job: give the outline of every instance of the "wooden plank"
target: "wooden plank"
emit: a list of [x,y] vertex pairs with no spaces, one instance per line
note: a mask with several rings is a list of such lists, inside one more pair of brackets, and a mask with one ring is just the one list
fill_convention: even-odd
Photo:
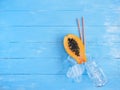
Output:
[[13,75],[11,74],[15,75],[13,74],[17,75],[15,74],[20,75],[18,74],[23,75],[25,74],[30,75],[40,75],[45,74],[49,75],[58,74],[58,75],[60,74],[64,74],[68,68],[69,64],[70,63],[65,63],[66,65],[65,67],[64,64],[65,60],[63,60],[59,58],[51,58],[45,57],[47,58],[39,58],[23,59],[8,59],[0,60],[0,74],[3,75],[10,75],[8,74]]
[[63,40],[64,36],[68,34],[69,33],[77,34],[78,33],[77,29],[75,30],[74,26],[73,28],[65,27],[67,28],[61,27],[50,27],[52,28],[46,27],[1,27],[0,36],[0,40],[3,42],[59,42],[59,41],[61,42]]
[[[67,55],[67,54],[64,49],[62,41],[61,43],[1,43],[0,48],[1,48],[0,53],[0,58],[27,58],[40,57],[38,58],[45,57],[66,57]],[[119,55],[119,53],[114,55],[113,56],[112,52],[117,53],[119,50],[119,45],[120,43],[116,44],[113,46],[111,46],[107,44],[99,45],[95,44],[91,45],[91,43],[86,44],[88,45],[87,48],[87,53],[93,56],[98,58],[100,56],[103,58],[107,57],[110,58],[119,58],[120,53]]]
[[[0,32],[0,42],[56,42],[54,43],[58,42],[62,42],[65,35],[72,33],[73,34],[78,35],[77,25],[74,27],[32,27],[34,26],[30,27],[7,27],[1,26],[0,29],[1,29]],[[86,27],[85,30],[86,38],[87,42],[100,43],[109,43],[120,42],[120,38],[119,40],[120,34],[119,27],[115,26],[110,26],[110,25],[108,26],[99,27],[95,26],[91,27]],[[77,22],[72,21],[75,23]]]
[[[16,58],[14,57],[19,58],[34,57],[47,57],[45,56],[50,57],[59,57],[63,55],[65,55],[65,51],[64,50],[63,45],[62,43],[58,44],[54,43],[30,43],[32,44],[26,43],[5,43],[5,45],[4,43],[2,47],[1,45],[1,52],[0,50],[1,54],[0,57],[3,58],[1,57],[6,58],[4,57],[8,58],[6,57],[11,58]],[[62,52],[64,53],[61,53]]]
[[[0,59],[0,75],[62,75],[66,73],[69,67],[71,67],[71,65],[69,61],[65,57],[61,58],[50,58],[48,57],[44,58],[46,57],[42,58],[14,58],[13,60],[13,58]],[[94,59],[96,63],[101,66],[104,71],[108,74],[112,74],[113,71],[114,73],[118,74],[120,73],[119,71],[120,59],[116,59],[104,58],[96,58],[88,57],[88,60],[92,58],[93,61]],[[110,69],[108,68],[113,67]]]
[[1,1],[1,9],[4,10],[57,10],[55,9],[60,10],[80,10],[78,9],[83,10],[89,9],[94,10],[107,10],[116,9],[117,5],[118,7],[119,5],[120,4],[118,0],[113,0],[115,1],[111,0],[107,1],[108,0],[104,1],[104,3],[103,5],[103,1],[93,1],[95,0],[88,1],[90,0],[82,1],[76,0],[73,2],[69,2],[69,0],[59,0],[61,1],[51,0],[49,3],[48,0],[41,1],[37,0],[32,1],[34,0],[29,1],[31,0],[19,0],[21,1],[17,0],[11,0],[13,1],[6,0],[8,1]]
[[[84,16],[85,18],[86,26],[97,26],[95,25],[100,26],[104,26],[109,19],[109,22],[112,22],[112,25],[116,25],[119,26],[120,24],[118,23],[113,23],[118,20],[120,16],[119,13],[118,13],[114,11],[103,12],[103,11],[96,13],[96,11],[91,12],[75,11],[63,11],[55,12],[57,11],[49,12],[42,12],[30,11],[26,12],[28,11],[23,12],[17,11],[19,12],[1,12],[1,18],[0,16],[1,21],[0,22],[0,26],[40,26],[38,25],[45,26],[76,26],[75,19],[78,17]],[[100,18],[99,21],[95,21],[99,18]],[[65,17],[66,16],[68,17]]]
[[[79,90],[80,88],[84,88],[86,90],[92,89],[93,90],[98,90],[96,89],[103,90],[109,90],[107,89],[111,90],[116,89],[114,90],[119,90],[120,86],[119,87],[119,82],[120,80],[118,75],[113,76],[111,75],[107,76],[109,77],[109,82],[103,87],[95,87],[86,74],[85,76],[84,74],[82,82],[78,83],[72,81],[65,77],[67,76],[63,75],[8,75],[6,76],[0,76],[1,81],[0,85],[0,89],[3,90],[36,90],[40,89],[44,90],[48,90],[49,87],[49,89],[64,90],[74,90],[72,89]],[[53,85],[50,84],[52,83]]]

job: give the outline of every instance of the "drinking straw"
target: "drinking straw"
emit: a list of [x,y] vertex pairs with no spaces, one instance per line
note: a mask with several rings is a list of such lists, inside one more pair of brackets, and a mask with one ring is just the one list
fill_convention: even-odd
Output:
[[80,27],[80,21],[77,17],[76,21],[77,21],[78,30],[80,39],[82,40],[82,33]]
[[85,35],[85,28],[84,21],[84,17],[82,15],[82,35],[84,47],[86,48]]
[[78,30],[80,39],[82,40],[84,47],[86,47],[85,44],[86,46],[85,39],[85,35],[84,30],[85,32],[84,23],[84,17],[82,15],[82,31],[80,28],[80,20],[78,18],[76,19],[77,21]]

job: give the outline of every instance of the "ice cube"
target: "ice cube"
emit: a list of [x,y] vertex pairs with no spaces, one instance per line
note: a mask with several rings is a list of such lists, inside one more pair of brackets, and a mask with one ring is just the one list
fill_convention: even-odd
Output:
[[81,64],[76,64],[74,65],[68,69],[67,76],[67,77],[72,79],[76,81],[76,82],[80,82],[82,77],[82,75],[84,71],[84,66]]

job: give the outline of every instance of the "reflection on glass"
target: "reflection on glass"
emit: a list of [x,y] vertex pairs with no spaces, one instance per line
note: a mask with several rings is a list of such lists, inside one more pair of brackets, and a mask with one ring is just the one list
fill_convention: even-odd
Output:
[[72,66],[68,69],[67,74],[66,74],[68,78],[70,78],[76,81],[76,82],[80,82],[82,78],[82,75],[86,68],[87,73],[89,77],[93,82],[95,85],[99,87],[105,85],[107,81],[106,77],[102,69],[97,65],[95,61],[91,60],[88,60],[86,63],[82,64],[77,64],[77,63],[74,59],[69,56],[68,56],[67,60],[70,62]]
[[94,83],[95,85],[100,87],[101,86],[105,85],[107,81],[106,77],[102,69],[97,65],[95,61],[90,61],[92,60],[88,61],[85,63],[85,67],[89,77]]
[[82,78],[82,75],[84,71],[84,65],[82,64],[77,64],[77,62],[69,56],[68,56],[67,60],[73,65],[68,69],[67,73],[67,77],[72,79],[77,82],[80,82]]

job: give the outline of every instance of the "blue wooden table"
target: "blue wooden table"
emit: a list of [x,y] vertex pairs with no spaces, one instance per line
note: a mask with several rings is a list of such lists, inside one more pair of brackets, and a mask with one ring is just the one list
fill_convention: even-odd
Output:
[[[62,0],[0,0],[0,90],[59,90],[120,90],[120,31],[120,0]],[[67,62],[67,54],[64,49],[63,44],[63,39],[66,34],[72,33],[78,35],[77,27],[75,19],[77,18],[81,18],[83,15],[85,19],[85,30],[86,36],[87,54],[93,57],[94,60],[101,66],[108,78],[108,82],[105,86],[101,87],[95,87],[86,74],[83,75],[83,79],[81,83],[77,83],[70,80],[66,77],[66,73],[69,67],[69,62]]]

